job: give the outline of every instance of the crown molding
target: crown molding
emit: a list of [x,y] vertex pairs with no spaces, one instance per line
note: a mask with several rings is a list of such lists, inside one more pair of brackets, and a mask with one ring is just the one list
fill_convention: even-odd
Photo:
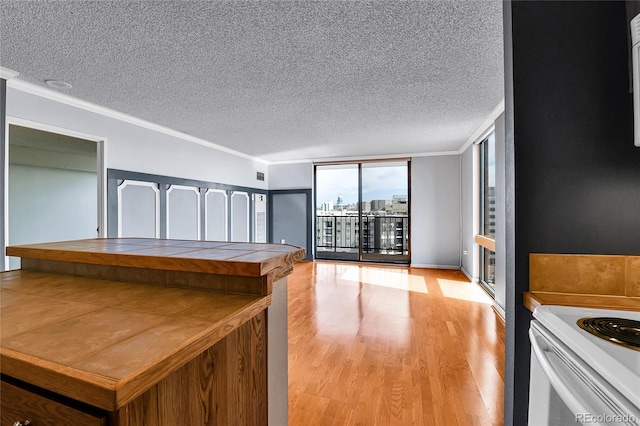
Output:
[[268,161],[268,165],[278,165],[295,164],[312,163],[316,160],[306,159],[298,159],[296,160],[274,160]]
[[181,139],[185,141],[201,145],[236,156],[245,158],[259,163],[268,164],[268,161],[225,147],[203,139],[139,118],[102,106],[86,101],[25,81],[13,78],[7,81],[7,87],[27,93],[28,93],[98,114],[131,124]]
[[19,75],[19,73],[11,70],[7,68],[0,66],[0,78],[7,80],[13,79]]
[[464,153],[468,147],[475,143],[479,142],[485,138],[495,127],[495,122],[498,117],[504,112],[505,108],[505,102],[503,98],[498,104],[492,111],[487,118],[476,130],[467,140],[457,153],[460,154]]
[[267,160],[234,150],[200,138],[105,107],[86,101],[25,81],[15,78],[20,74],[7,68],[0,67],[0,77],[6,80],[8,87],[68,105],[93,112],[104,116],[125,122],[181,139],[185,141],[201,145],[236,156],[267,165],[273,165],[341,161],[383,160],[401,157],[418,157],[460,155],[471,145],[480,141],[494,128],[496,119],[505,111],[505,103],[503,99],[499,102],[486,119],[457,151],[425,152],[371,156],[330,157],[317,159]]

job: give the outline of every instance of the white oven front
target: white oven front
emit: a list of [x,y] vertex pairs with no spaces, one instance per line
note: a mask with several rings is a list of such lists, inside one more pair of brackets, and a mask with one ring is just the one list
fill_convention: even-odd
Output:
[[529,333],[532,348],[531,356],[529,419],[529,426],[561,426],[581,424],[588,425],[640,425],[640,410],[613,387],[538,321],[533,320]]

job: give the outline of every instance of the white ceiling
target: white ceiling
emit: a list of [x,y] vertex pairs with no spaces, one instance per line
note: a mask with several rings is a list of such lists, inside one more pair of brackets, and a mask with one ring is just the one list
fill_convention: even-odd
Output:
[[43,86],[46,79],[64,80],[73,86],[62,93],[176,130],[237,151],[269,161],[408,155],[460,150],[503,101],[502,0],[392,1],[0,1],[0,66],[19,72],[18,79]]

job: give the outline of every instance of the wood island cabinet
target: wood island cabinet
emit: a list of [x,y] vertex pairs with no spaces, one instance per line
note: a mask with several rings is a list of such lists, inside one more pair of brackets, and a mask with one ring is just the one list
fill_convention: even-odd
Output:
[[19,384],[9,378],[4,377],[0,384],[2,410],[0,414],[0,421],[2,425],[25,424],[27,421],[33,425],[71,425],[106,426],[110,424],[106,413],[92,413],[92,409],[84,410],[80,409],[77,402],[70,401],[66,403],[59,402],[57,397],[42,390],[29,390],[25,388],[32,388],[27,384],[21,383]]
[[1,305],[0,365],[2,376],[0,409],[2,426],[29,420],[33,426],[50,425],[158,426],[199,425],[265,425],[275,422],[268,410],[272,398],[286,398],[286,385],[284,395],[270,395],[268,390],[282,388],[282,384],[271,385],[267,358],[275,352],[269,346],[269,320],[274,284],[281,285],[297,260],[304,258],[304,249],[286,245],[135,239],[98,239],[15,247],[9,247],[6,254],[22,257],[22,269],[0,273]]

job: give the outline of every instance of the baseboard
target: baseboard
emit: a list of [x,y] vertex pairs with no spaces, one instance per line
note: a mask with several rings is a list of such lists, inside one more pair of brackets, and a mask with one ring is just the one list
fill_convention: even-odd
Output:
[[460,269],[469,280],[473,283],[478,283],[479,281],[478,277],[474,277],[463,267],[460,268]]
[[439,269],[444,269],[459,270],[461,266],[455,265],[447,265],[427,264],[416,264],[412,263],[409,267],[416,268]]
[[500,318],[504,324],[505,320],[505,312],[503,308],[494,301],[492,305],[492,308]]

